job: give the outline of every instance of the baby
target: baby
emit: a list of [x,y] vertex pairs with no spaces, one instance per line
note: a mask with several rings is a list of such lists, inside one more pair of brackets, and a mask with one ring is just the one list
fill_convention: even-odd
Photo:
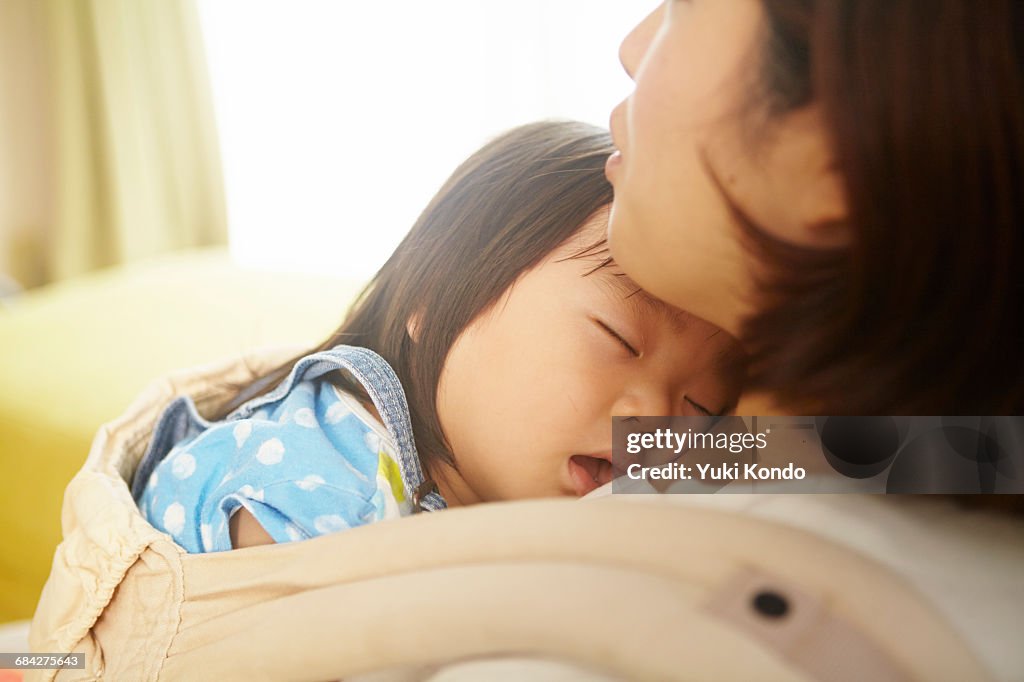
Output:
[[132,490],[145,517],[189,552],[206,552],[301,539],[416,512],[482,502],[548,496],[582,496],[611,479],[612,415],[712,415],[729,411],[739,396],[738,348],[729,336],[706,322],[649,297],[622,274],[609,256],[604,242],[612,193],[603,168],[613,148],[606,132],[578,122],[546,122],[516,128],[484,146],[455,171],[363,293],[338,330],[326,342],[246,386],[212,421],[198,415],[190,398],[179,398],[163,413]]

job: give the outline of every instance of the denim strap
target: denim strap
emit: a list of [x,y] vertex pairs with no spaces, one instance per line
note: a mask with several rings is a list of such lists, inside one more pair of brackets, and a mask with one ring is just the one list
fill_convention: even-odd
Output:
[[[434,511],[446,508],[446,502],[434,488],[424,494],[428,485],[415,446],[406,396],[397,376],[385,360],[370,349],[352,346],[340,345],[329,350],[311,354],[296,362],[286,379],[268,393],[248,401],[226,417],[225,422],[249,418],[262,407],[285,398],[299,381],[315,379],[331,371],[346,370],[363,386],[380,415],[385,427],[397,445],[400,467],[406,498],[426,510]],[[184,397],[174,401],[161,417],[155,430],[153,440],[136,473],[132,493],[138,498],[150,473],[175,443],[210,426],[198,413],[190,398]]]

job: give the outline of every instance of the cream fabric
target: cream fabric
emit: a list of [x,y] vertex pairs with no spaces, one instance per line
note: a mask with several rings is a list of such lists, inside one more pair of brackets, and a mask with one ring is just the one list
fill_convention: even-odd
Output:
[[[617,496],[621,500],[711,508],[799,528],[851,549],[882,564],[914,586],[961,635],[998,681],[1013,682],[1024,680],[1024,649],[1021,645],[1024,596],[1024,520],[1012,516],[965,510],[949,500],[937,501],[928,496],[834,495],[793,494],[792,486],[789,494],[643,495]],[[610,494],[610,490],[598,490],[593,495]],[[775,489],[788,487],[777,483]]]
[[[67,489],[63,514],[64,537],[34,619],[30,639],[33,651],[83,651],[89,660],[87,671],[61,671],[57,679],[207,680],[236,679],[333,679],[389,670],[422,671],[424,679],[446,663],[514,656],[559,661],[587,673],[630,679],[888,680],[991,679],[987,671],[948,623],[908,582],[862,554],[794,528],[733,513],[668,504],[634,504],[614,497],[594,501],[546,500],[484,505],[389,521],[302,542],[191,556],[143,521],[126,486],[159,411],[175,394],[192,394],[201,410],[213,409],[226,395],[225,386],[288,357],[284,352],[177,375],[151,388],[122,417],[101,430],[86,464]],[[749,607],[753,595],[766,588],[787,596],[793,617],[767,620]],[[39,671],[28,679],[54,679],[54,672]]]

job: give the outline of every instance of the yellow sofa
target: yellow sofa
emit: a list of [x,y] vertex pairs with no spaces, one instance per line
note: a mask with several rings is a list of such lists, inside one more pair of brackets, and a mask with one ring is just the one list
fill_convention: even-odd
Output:
[[60,509],[64,487],[85,460],[94,433],[101,424],[117,416],[150,381],[172,370],[239,355],[255,348],[271,345],[314,346],[337,326],[361,285],[356,280],[324,276],[259,271],[234,265],[224,250],[186,252],[104,271],[23,294],[0,309],[0,481],[4,485],[0,506],[0,622],[30,617],[49,571],[53,551],[60,538]]

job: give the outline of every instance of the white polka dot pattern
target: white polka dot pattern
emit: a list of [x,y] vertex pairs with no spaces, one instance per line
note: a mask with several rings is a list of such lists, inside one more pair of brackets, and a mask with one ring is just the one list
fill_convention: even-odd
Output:
[[393,460],[383,465],[379,453],[398,450],[392,439],[380,436],[383,426],[361,412],[353,412],[348,399],[340,400],[334,386],[326,382],[303,383],[279,401],[262,407],[253,417],[202,425],[177,443],[155,467],[139,497],[139,508],[154,526],[168,533],[189,553],[230,550],[229,517],[243,505],[276,542],[292,542],[410,513],[408,501],[396,499],[394,482],[388,479],[398,471]]

